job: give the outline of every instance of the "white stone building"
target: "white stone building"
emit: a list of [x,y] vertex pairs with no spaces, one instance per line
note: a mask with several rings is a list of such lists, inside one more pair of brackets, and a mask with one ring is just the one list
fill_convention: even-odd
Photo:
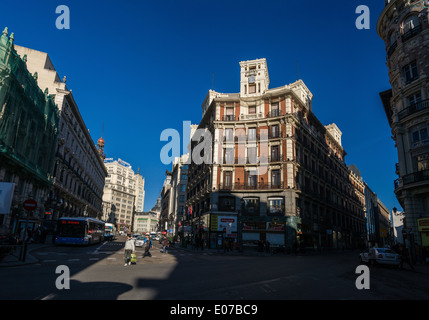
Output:
[[173,233],[175,236],[180,229],[179,225],[182,221],[185,213],[186,199],[187,173],[188,175],[188,164],[189,154],[185,154],[180,157],[176,157],[174,161],[171,176],[171,185],[169,201],[170,201],[169,228],[167,229],[173,229]]
[[[141,186],[143,180],[143,187],[144,185],[144,179],[139,175],[135,174],[130,164],[120,159],[116,160],[112,158],[106,158],[104,161],[108,174],[105,181],[105,185],[103,197],[105,208],[106,221],[116,224],[118,231],[131,231],[133,222],[136,205],[136,200],[139,196],[136,191],[137,185],[137,178],[139,178],[139,185]],[[143,190],[143,198],[144,196],[144,188]]]
[[145,188],[144,190],[145,184],[145,179],[140,175],[139,170],[139,168],[137,172],[135,175],[135,180],[136,186],[135,190],[136,194],[135,205],[136,213],[142,213],[144,210]]
[[138,212],[135,214],[133,228],[134,233],[142,234],[145,233],[155,232],[157,231],[158,223],[157,214],[154,212]]

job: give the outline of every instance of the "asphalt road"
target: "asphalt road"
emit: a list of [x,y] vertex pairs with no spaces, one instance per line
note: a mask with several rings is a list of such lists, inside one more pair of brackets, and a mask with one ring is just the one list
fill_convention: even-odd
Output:
[[[186,250],[172,247],[167,254],[162,254],[158,242],[151,251],[152,257],[142,258],[143,248],[137,248],[137,264],[124,267],[123,254],[123,241],[117,241],[86,247],[50,246],[33,251],[32,255],[40,259],[38,264],[0,269],[0,300],[158,300],[222,300],[235,301],[258,300],[358,300],[429,299],[429,274],[378,266],[370,269],[370,289],[357,290],[355,283],[357,278],[358,252],[341,252],[325,254],[256,256],[219,254],[215,252]],[[57,270],[57,266],[66,266],[70,273],[69,283],[62,279],[66,274]],[[58,289],[57,284],[69,284],[69,289]]]

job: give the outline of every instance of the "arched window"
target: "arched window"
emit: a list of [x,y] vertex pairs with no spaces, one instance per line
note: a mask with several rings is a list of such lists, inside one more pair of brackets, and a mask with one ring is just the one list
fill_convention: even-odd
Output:
[[405,41],[415,36],[416,35],[421,32],[422,28],[419,20],[417,16],[416,15],[412,15],[405,19],[403,26],[403,30],[402,41]]
[[420,22],[417,16],[415,15],[411,15],[411,16],[407,18],[404,22],[404,33],[408,32],[409,31],[419,27],[420,26]]

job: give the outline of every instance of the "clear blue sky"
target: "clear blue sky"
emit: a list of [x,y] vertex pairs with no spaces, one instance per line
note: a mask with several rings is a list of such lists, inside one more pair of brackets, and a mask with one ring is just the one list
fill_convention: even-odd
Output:
[[[104,121],[105,151],[108,157],[120,158],[130,163],[135,170],[139,167],[146,180],[145,211],[150,210],[160,193],[166,170],[172,167],[161,164],[159,151],[166,143],[159,140],[163,129],[174,128],[181,132],[183,120],[198,124],[201,118],[201,104],[212,84],[212,76],[214,72],[214,90],[221,92],[239,92],[239,62],[263,57],[267,59],[272,88],[295,82],[297,75],[297,60],[299,67],[299,76],[314,94],[313,111],[324,125],[336,123],[342,132],[343,145],[347,153],[346,164],[356,164],[367,183],[389,209],[400,208],[393,191],[397,154],[380,98],[378,93],[390,88],[387,74],[385,46],[376,31],[377,20],[384,7],[384,0],[358,0],[304,1],[270,0],[265,1],[239,0],[102,1],[58,0],[31,1],[23,0],[2,5],[0,13],[1,28],[8,27],[10,32],[14,32],[16,44],[47,52],[50,56],[61,78],[67,75],[67,86],[71,88],[90,133],[95,141],[100,137]],[[55,10],[58,5],[66,5],[70,8],[71,30],[58,30],[55,26],[56,15]],[[370,10],[370,30],[359,30],[354,26],[358,16],[355,12],[358,5],[367,5]]]

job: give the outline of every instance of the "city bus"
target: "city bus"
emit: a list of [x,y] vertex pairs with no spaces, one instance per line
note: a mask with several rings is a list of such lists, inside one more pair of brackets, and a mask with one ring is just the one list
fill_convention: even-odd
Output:
[[114,231],[115,229],[113,224],[109,223],[105,223],[105,233],[104,238],[105,240],[110,241],[114,240]]
[[105,223],[102,221],[87,217],[63,217],[58,220],[58,224],[57,231],[55,237],[55,244],[87,245],[98,243],[104,241],[105,227]]

